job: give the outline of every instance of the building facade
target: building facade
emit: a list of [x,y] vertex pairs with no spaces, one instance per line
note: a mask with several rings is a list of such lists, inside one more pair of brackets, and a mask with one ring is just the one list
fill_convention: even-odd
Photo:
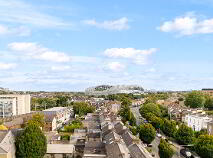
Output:
[[65,123],[69,121],[71,116],[73,115],[73,110],[69,108],[65,107],[52,107],[54,108],[47,109],[43,111],[43,112],[45,116],[45,118],[52,117],[54,116],[56,120],[56,124],[57,128],[58,128],[62,127],[63,123]]
[[9,117],[23,114],[30,113],[31,109],[31,100],[30,95],[17,95],[10,94],[6,95],[0,95],[0,117],[5,118],[5,117]]
[[195,131],[200,131],[202,129],[207,129],[207,127],[208,123],[212,121],[212,118],[208,117],[207,115],[201,114],[189,114],[185,116],[185,120],[184,122]]

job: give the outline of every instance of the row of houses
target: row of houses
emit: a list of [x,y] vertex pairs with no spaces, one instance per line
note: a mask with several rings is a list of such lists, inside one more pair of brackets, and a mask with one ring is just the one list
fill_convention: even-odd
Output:
[[183,106],[179,106],[179,104],[174,103],[168,106],[168,111],[170,118],[175,119],[173,120],[184,122],[187,126],[191,127],[194,131],[199,131],[203,129],[207,129],[208,134],[212,135],[213,133],[213,117],[206,114],[204,110],[203,112],[203,109],[192,109],[188,107]]

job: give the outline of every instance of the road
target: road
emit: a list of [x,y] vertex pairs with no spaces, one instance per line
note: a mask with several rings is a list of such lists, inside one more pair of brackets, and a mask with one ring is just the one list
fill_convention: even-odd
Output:
[[[141,118],[140,120],[141,116],[139,111],[140,107],[131,107],[131,110],[136,119],[136,124],[139,125],[142,123],[142,119]],[[156,137],[152,143],[153,147],[152,145],[152,153],[156,154],[155,155],[155,158],[159,158],[158,151],[158,146],[160,142],[160,138]],[[178,144],[174,144],[173,146],[175,150],[175,153],[173,157],[171,158],[183,158],[185,157],[179,156],[180,146]]]
[[142,120],[140,118],[141,116],[139,111],[140,107],[131,107],[131,110],[133,114],[136,119],[136,122],[137,126],[141,124]]

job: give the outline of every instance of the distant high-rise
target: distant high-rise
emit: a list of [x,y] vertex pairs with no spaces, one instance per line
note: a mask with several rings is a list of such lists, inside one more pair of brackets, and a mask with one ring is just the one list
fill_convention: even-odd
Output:
[[9,94],[5,95],[0,95],[0,117],[4,117],[2,118],[18,115],[29,113],[30,113],[30,108],[31,100],[30,95],[24,95],[12,94]]

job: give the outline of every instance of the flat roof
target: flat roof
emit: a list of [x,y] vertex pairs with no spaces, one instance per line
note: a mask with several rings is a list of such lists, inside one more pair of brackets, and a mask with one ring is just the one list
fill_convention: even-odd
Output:
[[47,152],[45,153],[50,154],[71,154],[75,151],[73,151],[74,149],[74,145],[72,144],[47,144]]
[[53,108],[42,110],[45,111],[58,111],[66,109],[66,107],[53,107]]

